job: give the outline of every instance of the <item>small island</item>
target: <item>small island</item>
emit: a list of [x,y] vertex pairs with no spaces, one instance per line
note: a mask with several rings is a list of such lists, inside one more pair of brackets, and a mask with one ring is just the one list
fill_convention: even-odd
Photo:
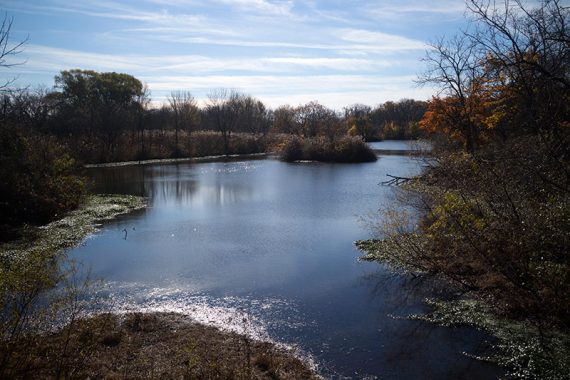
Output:
[[377,160],[375,153],[368,146],[363,139],[356,137],[344,137],[339,139],[331,140],[323,138],[304,138],[292,137],[284,142],[280,154],[282,160],[287,162],[306,161],[332,162],[339,163],[350,163],[373,162]]

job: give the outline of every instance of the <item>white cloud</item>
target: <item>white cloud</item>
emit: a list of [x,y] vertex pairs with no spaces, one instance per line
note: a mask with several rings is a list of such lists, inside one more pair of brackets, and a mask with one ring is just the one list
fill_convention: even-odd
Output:
[[262,61],[274,64],[285,65],[302,66],[314,68],[325,68],[338,70],[355,71],[362,71],[391,66],[391,62],[384,60],[357,59],[347,58],[316,58],[294,57],[280,57],[276,58],[264,58]]
[[291,11],[293,7],[293,1],[279,1],[257,0],[215,0],[217,1],[230,6],[234,6],[243,9],[241,10],[260,12],[260,13],[277,15],[288,16],[292,15]]
[[425,49],[425,43],[423,42],[396,35],[373,31],[357,29],[341,29],[339,32],[339,37],[344,41],[356,44],[353,48],[366,48],[378,51],[389,51],[412,50],[421,50]]
[[414,85],[414,76],[385,77],[372,75],[346,75],[337,74],[333,75],[305,75],[301,76],[273,75],[219,75],[197,76],[155,76],[143,77],[155,90],[169,90],[173,88],[208,90],[207,89],[223,87],[239,89],[245,92],[259,95],[274,92],[275,89],[279,89],[278,93],[287,94],[301,92],[308,93],[317,92],[376,91],[382,88],[387,89],[394,89],[399,86],[409,87]]
[[89,68],[102,71],[128,71],[139,70],[144,67],[143,61],[130,56],[111,56],[111,55],[77,51],[29,44],[21,55],[27,58],[26,64],[22,67],[22,71],[27,72],[52,72],[56,73],[61,70],[73,68]]
[[367,12],[372,16],[384,19],[399,20],[412,17],[417,20],[417,16],[426,17],[440,16],[451,17],[458,17],[462,15],[466,8],[465,1],[459,0],[449,0],[427,1],[409,0],[407,1],[390,1],[376,2],[368,8]]
[[200,100],[204,101],[208,91],[217,88],[231,88],[254,95],[273,108],[285,104],[297,105],[316,100],[329,107],[339,110],[350,104],[359,103],[374,105],[390,100],[396,100],[404,98],[427,99],[434,93],[433,89],[427,88],[417,88],[414,84],[414,76],[386,77],[359,75],[286,76],[257,75],[247,76],[234,76],[220,75],[216,76],[148,77],[144,78],[157,100],[165,99],[170,90],[174,88],[190,91]]
[[[294,5],[292,1],[246,0],[211,0],[214,2],[226,4],[230,7],[261,12],[267,17],[250,26],[242,16],[229,17],[223,15],[188,13],[188,10],[204,10],[205,5],[188,7],[197,3],[193,1],[171,0],[152,0],[185,6],[184,10],[131,7],[117,1],[73,2],[66,0],[52,0],[42,5],[39,4],[7,0],[8,9],[51,14],[73,13],[86,16],[110,18],[128,21],[122,29],[111,29],[100,32],[101,36],[111,41],[159,41],[170,44],[174,43],[190,45],[233,46],[240,47],[327,50],[349,55],[361,55],[424,49],[424,44],[420,41],[393,34],[354,28],[335,29],[330,27],[317,29],[313,22],[301,22],[297,20],[282,20],[273,16],[289,14]],[[314,10],[315,15],[321,11]]]
[[165,9],[149,10],[142,10],[138,7],[136,8],[128,6],[116,1],[98,1],[94,2],[86,1],[53,0],[42,4],[36,4],[29,2],[7,0],[5,6],[8,10],[21,12],[45,14],[62,14],[69,13],[87,16],[132,21],[137,21],[157,25],[164,25],[172,27],[187,25],[188,26],[206,26],[210,20],[202,16],[196,14],[181,12],[173,13]]
[[145,21],[153,18],[154,14],[147,12],[137,11],[133,9],[127,8],[118,3],[108,2],[99,2],[94,6],[88,2],[75,2],[56,0],[42,4],[35,4],[31,2],[27,2],[7,0],[5,6],[8,10],[31,13],[49,14],[73,13],[87,16],[113,18],[120,19]]
[[373,71],[392,66],[398,63],[387,60],[376,60],[357,58],[312,57],[265,57],[254,59],[249,57],[239,58],[216,58],[199,55],[128,55],[106,54],[86,52],[36,45],[27,45],[23,54],[27,59],[26,65],[21,68],[21,72],[45,72],[56,73],[62,70],[76,68],[87,68],[99,71],[120,71],[140,75],[148,75],[152,73],[169,73],[176,72],[182,75],[187,73],[196,74],[208,74],[229,71],[287,73],[301,73],[305,69],[325,69],[342,72]]
[[386,88],[368,92],[359,91],[345,92],[324,92],[305,94],[299,94],[282,96],[278,95],[262,96],[260,98],[266,105],[274,109],[282,105],[288,104],[293,105],[305,104],[311,101],[316,101],[328,107],[339,111],[352,104],[364,104],[374,106],[392,100],[398,100],[406,98],[412,98],[418,100],[426,100],[430,98],[432,94],[431,90],[427,89],[403,88]]
[[[40,4],[11,0],[6,0],[5,7],[10,10],[44,14],[73,13],[87,16],[104,18],[128,20],[144,22],[151,24],[174,25],[194,24],[198,21],[203,21],[201,16],[191,13],[180,11],[180,7],[187,9],[194,9],[207,10],[206,4],[194,1],[172,0],[151,0],[151,3],[161,6],[152,8],[137,6],[136,7],[125,5],[124,2],[107,0],[93,1],[53,0]],[[270,16],[293,16],[292,10],[293,6],[293,1],[244,0],[243,0],[211,0],[211,3],[217,3],[228,7],[227,14],[238,10],[244,13],[255,13]],[[171,9],[164,8],[169,6]]]
[[426,46],[424,42],[410,39],[400,36],[383,33],[372,32],[359,30],[348,30],[344,29],[333,33],[337,35],[340,39],[321,43],[299,42],[292,42],[273,39],[274,40],[257,40],[245,38],[235,39],[226,39],[203,36],[156,35],[151,37],[165,41],[188,44],[211,45],[262,48],[282,48],[312,50],[325,50],[337,52],[347,55],[360,55],[384,53],[392,53],[415,50],[425,50]]

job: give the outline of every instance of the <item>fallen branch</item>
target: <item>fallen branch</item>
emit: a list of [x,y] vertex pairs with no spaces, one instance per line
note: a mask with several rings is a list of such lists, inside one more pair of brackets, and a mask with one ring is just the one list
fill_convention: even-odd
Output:
[[384,186],[399,186],[411,180],[413,178],[396,176],[388,174],[386,175],[391,179],[384,181],[383,180],[380,184]]

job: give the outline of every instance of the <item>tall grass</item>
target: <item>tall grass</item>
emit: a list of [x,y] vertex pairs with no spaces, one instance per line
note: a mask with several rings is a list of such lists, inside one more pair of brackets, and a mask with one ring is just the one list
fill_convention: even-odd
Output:
[[146,130],[142,132],[126,132],[119,136],[113,146],[106,146],[104,141],[95,136],[78,141],[74,139],[69,141],[68,144],[77,158],[85,163],[95,163],[129,161],[151,159],[181,158],[213,156],[222,155],[263,153],[267,151],[269,138],[265,136],[242,133],[235,133],[231,135],[227,152],[224,151],[224,143],[222,135],[218,132],[212,131],[199,131],[191,133],[184,131],[179,131],[179,142],[176,146],[174,131],[166,130]]

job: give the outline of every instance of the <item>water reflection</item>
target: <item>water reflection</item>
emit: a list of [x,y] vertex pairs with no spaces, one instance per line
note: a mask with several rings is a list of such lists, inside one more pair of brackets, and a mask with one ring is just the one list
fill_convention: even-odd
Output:
[[[145,213],[129,215],[109,224],[101,233],[70,253],[72,257],[92,268],[93,276],[106,280],[110,305],[117,311],[139,310],[184,312],[202,321],[228,329],[244,313],[251,317],[250,329],[253,334],[296,345],[315,357],[326,377],[426,378],[426,373],[438,379],[466,373],[464,378],[488,378],[500,372],[493,365],[477,362],[461,354],[479,344],[481,337],[471,330],[443,329],[418,322],[393,318],[426,310],[422,300],[427,294],[424,286],[410,287],[407,277],[395,276],[378,264],[358,262],[353,240],[369,238],[369,232],[359,224],[359,218],[393,201],[394,189],[377,185],[388,173],[403,176],[414,175],[419,163],[407,157],[394,155],[381,157],[377,163],[357,165],[311,164],[288,164],[272,160],[220,163],[164,165],[99,169],[90,171],[96,191],[135,194],[147,196],[152,207]],[[123,239],[125,229],[129,231],[127,240]]]
[[252,195],[252,188],[247,184],[228,181],[223,177],[229,173],[238,173],[251,170],[256,166],[247,163],[234,162],[226,164],[223,168],[217,168],[212,164],[186,164],[155,166],[136,166],[101,168],[90,172],[91,182],[91,190],[96,193],[130,194],[147,197],[152,206],[162,205],[186,206],[212,204],[222,206],[243,200]]
[[124,167],[118,167],[91,169],[87,171],[89,188],[93,193],[126,194],[130,194],[144,197],[147,192],[145,185],[149,183],[145,179],[145,168],[141,166],[126,166]]
[[242,201],[252,194],[252,190],[250,187],[241,185],[234,185],[226,184],[220,181],[207,187],[204,187],[195,201],[204,204],[214,204],[218,206],[222,206]]
[[[454,379],[481,378],[492,378],[504,372],[496,368],[482,369],[478,362],[472,360],[468,355],[485,356],[492,350],[490,337],[483,333],[467,327],[443,327],[430,323],[407,319],[410,314],[429,313],[432,309],[425,304],[418,304],[417,300],[436,297],[441,298],[449,297],[449,291],[434,277],[425,277],[403,276],[383,271],[366,273],[360,279],[361,283],[369,289],[371,301],[380,298],[376,311],[380,319],[389,317],[394,325],[406,326],[392,329],[383,327],[381,331],[383,338],[383,354],[380,360],[384,361],[387,368],[399,368],[398,377],[404,377],[408,370],[401,364],[413,362],[419,358],[440,363],[440,366],[426,366],[422,372],[422,378]],[[431,342],[443,342],[452,349],[444,352],[437,347],[433,347]]]
[[371,148],[375,150],[386,151],[400,151],[431,150],[431,145],[428,141],[416,140],[418,141],[408,140],[382,140],[384,141],[372,142],[367,143]]

